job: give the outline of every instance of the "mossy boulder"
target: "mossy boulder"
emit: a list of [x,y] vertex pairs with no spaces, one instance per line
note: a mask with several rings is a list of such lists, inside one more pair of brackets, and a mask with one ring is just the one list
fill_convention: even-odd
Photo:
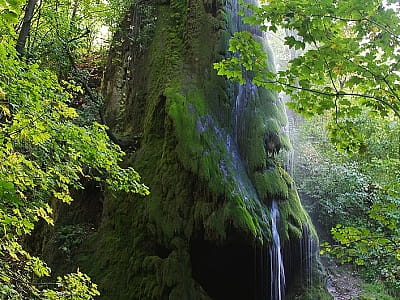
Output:
[[[277,200],[281,211],[280,232],[284,245],[301,238],[304,227],[313,228],[310,220],[300,203],[293,180],[276,162],[276,153],[291,146],[281,130],[286,121],[284,107],[275,93],[248,84],[241,86],[228,82],[213,71],[213,64],[227,54],[227,41],[233,32],[238,30],[237,1],[203,0],[183,0],[135,1],[115,36],[104,77],[103,87],[106,103],[105,115],[110,129],[118,137],[134,140],[138,149],[128,153],[124,164],[132,166],[141,174],[143,182],[150,187],[151,193],[148,197],[105,191],[99,226],[87,241],[82,244],[76,257],[76,263],[98,283],[104,299],[239,299],[263,297],[268,294],[268,250],[271,238],[269,208],[273,199]],[[215,286],[213,281],[219,281],[219,287]]]

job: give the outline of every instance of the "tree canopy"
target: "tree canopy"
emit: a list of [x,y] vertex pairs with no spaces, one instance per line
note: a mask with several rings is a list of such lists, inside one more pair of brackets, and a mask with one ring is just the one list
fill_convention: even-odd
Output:
[[[374,282],[382,282],[395,295],[399,296],[399,264],[400,235],[399,231],[400,211],[399,159],[397,155],[398,140],[395,133],[399,131],[400,123],[388,119],[374,118],[365,113],[360,116],[355,124],[357,130],[365,139],[369,147],[362,153],[336,152],[332,144],[327,143],[326,131],[324,127],[329,116],[316,116],[304,121],[301,127],[301,136],[295,138],[296,157],[294,177],[296,181],[304,202],[313,217],[314,223],[320,230],[320,237],[323,242],[322,253],[336,256],[342,263],[354,263],[364,278]],[[331,232],[332,238],[328,237]]]
[[[22,16],[22,1],[8,1],[0,1],[0,225],[0,298],[15,299],[91,299],[98,294],[96,285],[91,282],[88,276],[78,271],[59,278],[55,289],[44,289],[37,285],[38,278],[50,275],[50,270],[43,261],[27,252],[23,247],[24,238],[32,232],[39,219],[44,219],[48,224],[53,224],[51,202],[58,200],[68,203],[72,202],[71,189],[82,189],[84,181],[93,180],[114,190],[143,194],[148,194],[148,188],[141,183],[138,173],[133,168],[122,168],[120,164],[124,155],[120,147],[111,142],[106,132],[106,126],[92,121],[78,122],[78,111],[71,107],[73,97],[83,92],[82,88],[57,76],[45,62],[49,57],[42,51],[29,49],[30,54],[41,55],[43,59],[30,55],[21,52],[17,53],[18,22]],[[36,27],[46,26],[36,14]],[[51,39],[43,36],[39,41],[51,43]],[[47,31],[60,32],[47,24]],[[43,5],[62,5],[56,1]],[[39,34],[39,29],[35,28],[35,34]],[[49,23],[52,18],[46,18]]]
[[388,1],[384,4],[381,0],[353,1],[326,0],[315,2],[307,0],[290,0],[278,1],[262,1],[263,5],[259,7],[242,3],[244,20],[250,24],[260,26],[263,30],[275,32],[281,27],[292,33],[285,37],[285,42],[290,48],[303,49],[303,53],[290,61],[287,69],[276,73],[267,71],[265,56],[249,34],[239,33],[230,42],[233,56],[215,64],[219,74],[243,82],[247,77],[256,84],[277,91],[284,91],[291,96],[293,102],[289,105],[303,115],[309,116],[330,111],[335,115],[330,128],[330,138],[342,149],[353,151],[362,150],[365,145],[353,126],[351,119],[366,109],[372,114],[383,116],[394,115],[400,117],[399,45],[400,41],[399,15],[393,5],[398,1]]

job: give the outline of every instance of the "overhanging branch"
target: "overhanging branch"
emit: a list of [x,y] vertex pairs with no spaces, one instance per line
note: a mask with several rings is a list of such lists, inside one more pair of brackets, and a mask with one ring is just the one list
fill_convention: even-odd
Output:
[[276,84],[290,88],[295,90],[299,90],[308,92],[319,95],[331,97],[343,97],[348,96],[361,98],[365,98],[375,100],[389,108],[393,111],[396,116],[400,119],[400,113],[399,109],[389,102],[381,98],[372,95],[356,93],[339,91],[334,93],[331,93],[315,89],[298,86],[283,82],[276,80],[272,80],[268,81],[259,81],[265,84]]

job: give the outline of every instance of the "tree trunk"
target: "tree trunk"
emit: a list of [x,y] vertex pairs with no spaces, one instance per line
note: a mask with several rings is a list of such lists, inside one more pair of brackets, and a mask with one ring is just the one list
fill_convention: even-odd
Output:
[[19,55],[23,57],[25,50],[26,41],[30,33],[31,24],[34,12],[34,9],[36,4],[38,0],[28,0],[27,4],[25,8],[25,12],[23,20],[23,23],[19,34],[16,46],[16,49]]

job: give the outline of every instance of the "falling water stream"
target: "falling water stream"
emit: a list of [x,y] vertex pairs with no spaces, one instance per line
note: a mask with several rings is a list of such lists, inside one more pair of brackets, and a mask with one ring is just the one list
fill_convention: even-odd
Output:
[[[260,259],[255,263],[261,263],[266,273],[270,268],[270,282],[265,282],[266,285],[270,284],[270,294],[260,291],[260,298],[256,297],[256,299],[275,300],[283,300],[285,297],[286,280],[280,238],[278,230],[279,218],[279,208],[276,200],[273,200],[270,210],[271,221],[272,243],[268,250],[260,249],[263,253],[259,255]],[[234,136],[232,145],[238,147],[240,140],[246,133],[246,125],[244,121],[243,114],[248,108],[248,106],[257,93],[257,87],[248,80],[246,84],[237,86],[236,92],[234,98],[234,108],[233,112],[234,122]],[[312,267],[312,254],[314,249],[314,245],[308,228],[303,229],[303,236],[300,240],[301,264],[303,278],[309,288],[312,281],[311,273]],[[239,8],[238,0],[226,1],[227,13],[231,16],[234,27],[233,32],[245,30],[251,32],[254,36],[260,39],[268,39],[267,35],[261,32],[258,28],[243,24],[238,12]],[[286,169],[292,176],[294,171],[294,152],[293,150],[288,153],[286,165]],[[296,129],[290,127],[296,125],[290,121],[286,128],[286,134],[289,136]],[[250,4],[258,5],[258,0],[244,0]],[[261,270],[260,278],[263,282],[267,277]],[[269,255],[269,260],[262,258]],[[290,120],[294,121],[292,114]],[[265,215],[265,222],[268,222]],[[269,262],[270,266],[265,265]]]
[[311,236],[309,228],[306,225],[303,229],[302,239],[301,237],[300,241],[301,261],[301,268],[303,277],[303,281],[307,288],[311,288],[313,283],[313,271],[315,260],[314,256],[318,254],[317,246]]
[[279,211],[278,206],[276,201],[274,200],[271,207],[271,222],[272,240],[272,244],[270,248],[270,257],[271,261],[270,265],[271,279],[271,300],[280,300],[284,299],[285,281],[285,274],[283,262],[283,258],[281,252],[280,238],[277,227],[277,224],[279,220]]

